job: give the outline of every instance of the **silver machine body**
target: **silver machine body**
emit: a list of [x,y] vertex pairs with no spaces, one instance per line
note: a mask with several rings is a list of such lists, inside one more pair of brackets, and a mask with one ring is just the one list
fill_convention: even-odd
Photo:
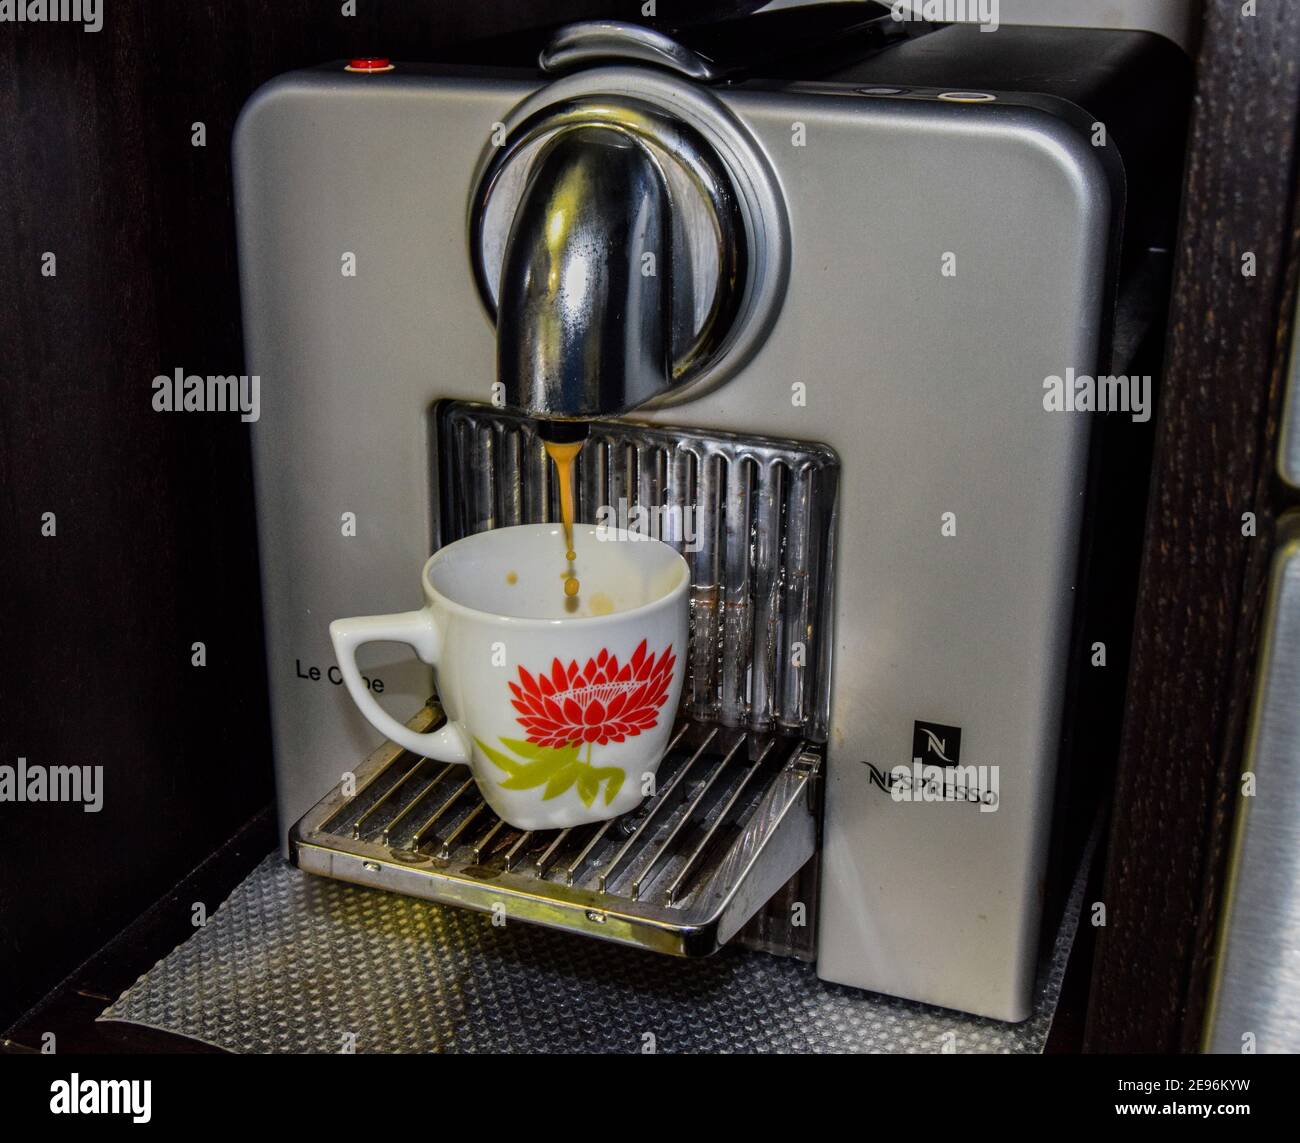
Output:
[[[712,85],[691,59],[657,60],[655,45],[587,51],[564,44],[579,66],[558,76],[404,64],[383,75],[353,74],[338,64],[279,77],[255,95],[241,116],[234,145],[247,367],[262,380],[254,447],[278,808],[283,835],[381,742],[340,687],[326,627],[334,617],[418,606],[421,562],[444,540],[437,409],[444,402],[573,416],[612,415],[653,429],[803,443],[839,463],[833,513],[819,525],[834,551],[824,657],[829,709],[795,728],[824,754],[815,955],[823,979],[1007,1020],[1027,1017],[1038,944],[1075,599],[1090,418],[1044,408],[1044,379],[1097,373],[1105,338],[1108,262],[1121,205],[1114,178],[1071,107],[994,91],[866,93],[841,84]],[[638,187],[650,206],[624,221],[678,243],[671,284],[624,276],[616,288],[639,316],[637,332],[602,351],[627,383],[581,394],[527,396],[527,273],[509,279],[509,230],[534,146],[553,167],[551,192],[585,162],[583,141],[620,153],[609,191]],[[678,173],[652,146],[626,145],[612,128],[580,124],[557,146],[524,134],[570,108],[632,108],[705,141],[703,166]],[[432,693],[431,673],[403,648],[376,646],[361,664],[394,717],[415,717]],[[919,763],[971,767],[967,797],[908,800],[892,771]],[[712,201],[713,230],[670,238],[674,206],[694,192]],[[504,142],[521,164],[486,193]],[[708,187],[717,156],[729,185]]]

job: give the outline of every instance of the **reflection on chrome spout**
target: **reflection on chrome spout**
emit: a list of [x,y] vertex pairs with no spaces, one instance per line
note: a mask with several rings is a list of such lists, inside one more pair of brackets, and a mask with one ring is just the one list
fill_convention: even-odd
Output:
[[511,228],[502,269],[498,313],[498,367],[507,405],[535,416],[575,418],[611,416],[639,406],[670,387],[672,260],[669,187],[652,152],[630,133],[608,126],[581,126],[559,132],[536,157]]

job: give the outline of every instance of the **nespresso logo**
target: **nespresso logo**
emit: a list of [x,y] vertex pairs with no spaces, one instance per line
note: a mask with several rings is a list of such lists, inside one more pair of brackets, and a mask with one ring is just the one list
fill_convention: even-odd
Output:
[[862,762],[868,767],[870,784],[887,793],[894,802],[963,802],[979,806],[981,812],[994,812],[1000,804],[998,766],[962,766],[942,767],[924,764],[915,759],[911,766],[897,766],[885,771],[867,761]]
[[869,782],[896,802],[964,802],[979,806],[981,812],[994,812],[1000,804],[1000,773],[997,765],[960,765],[961,728],[942,724],[917,721],[914,725],[911,764],[884,769],[864,760],[869,772]]
[[958,763],[960,758],[961,728],[932,722],[914,721],[911,758],[927,762],[936,762],[951,765]]

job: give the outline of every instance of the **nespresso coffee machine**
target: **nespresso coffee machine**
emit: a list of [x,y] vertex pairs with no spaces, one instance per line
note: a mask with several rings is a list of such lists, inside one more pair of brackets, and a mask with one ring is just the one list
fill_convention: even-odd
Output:
[[[255,458],[279,815],[285,856],[312,872],[689,958],[731,942],[814,960],[823,979],[1012,1021],[1027,1017],[1042,924],[1098,759],[1087,744],[1114,711],[1097,656],[1121,679],[1123,586],[1133,575],[1123,504],[1140,512],[1152,393],[1142,331],[1158,320],[1178,175],[1187,62],[1173,45],[1148,33],[924,25],[867,4],[800,39],[773,25],[668,36],[646,27],[606,22],[569,26],[537,45],[497,44],[473,67],[355,59],[287,75],[264,87],[243,111],[234,147],[248,369],[262,378]],[[432,549],[477,530],[558,518],[558,494],[538,436],[554,419],[592,422],[578,466],[578,518],[661,521],[692,567],[692,652],[679,723],[654,796],[624,819],[557,832],[520,833],[493,816],[462,767],[442,766],[380,741],[347,697],[328,642],[330,619],[418,602],[418,569]],[[362,661],[368,687],[391,714],[424,730],[440,717],[430,673],[404,648],[385,646]]]

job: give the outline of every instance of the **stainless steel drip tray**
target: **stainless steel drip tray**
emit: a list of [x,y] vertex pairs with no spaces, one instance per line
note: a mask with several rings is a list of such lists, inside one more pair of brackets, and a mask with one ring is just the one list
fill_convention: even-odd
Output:
[[[291,857],[301,869],[324,876],[680,956],[706,956],[721,947],[813,856],[816,845],[816,782],[822,762],[818,750],[795,737],[767,736],[685,720],[677,726],[658,775],[658,790],[634,812],[604,823],[553,831],[519,831],[507,825],[485,804],[466,767],[432,762],[387,742],[364,761],[345,795],[341,784],[300,820],[291,833]],[[442,717],[435,699],[408,724],[418,732],[432,728]]]

